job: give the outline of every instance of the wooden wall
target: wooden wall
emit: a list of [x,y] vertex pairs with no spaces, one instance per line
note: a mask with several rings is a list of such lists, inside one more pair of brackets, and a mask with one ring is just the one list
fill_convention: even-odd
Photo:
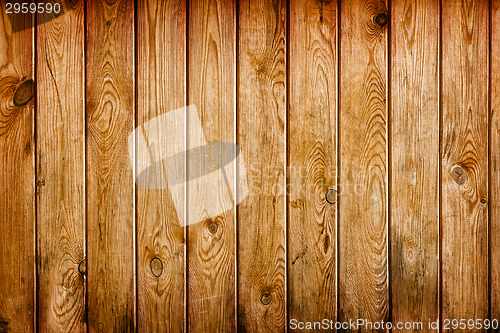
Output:
[[[65,13],[56,18],[41,14],[8,15],[3,0],[0,27],[0,332],[292,332],[289,321],[358,320],[402,322],[456,319],[500,319],[500,0],[391,0],[326,1],[308,0],[115,0],[64,0]],[[187,105],[195,105],[207,140],[238,143],[247,169],[249,196],[222,214],[182,227],[169,189],[153,190],[136,186],[127,144],[129,133],[152,118]]]

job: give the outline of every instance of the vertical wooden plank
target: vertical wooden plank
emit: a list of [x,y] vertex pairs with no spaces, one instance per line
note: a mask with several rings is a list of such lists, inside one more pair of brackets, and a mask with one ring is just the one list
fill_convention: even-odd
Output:
[[488,157],[488,113],[487,109],[488,65],[488,1],[461,1],[457,0],[442,2],[442,142],[441,147],[442,161],[441,176],[442,198],[442,318],[462,318],[467,319],[488,318],[488,258],[487,211],[488,177],[487,163]]
[[[0,6],[0,172],[0,332],[34,332],[35,300],[35,229],[35,196],[34,125],[33,80],[33,45],[34,31],[32,14],[20,14],[13,16],[12,25],[6,13],[6,1],[1,0]],[[16,26],[28,27],[26,30],[16,29]]]
[[[385,1],[369,0],[355,2],[341,2],[340,69],[340,185],[341,186],[339,219],[339,319],[343,321],[348,320],[366,319],[372,322],[388,320],[389,299],[388,295],[387,246],[387,114],[386,98],[387,26],[381,25],[376,22],[377,15],[381,24],[383,16],[387,11]],[[365,327],[359,327],[364,331],[371,331]]]
[[500,267],[498,264],[500,261],[500,76],[496,74],[500,72],[500,0],[493,0],[491,4],[491,24],[490,59],[491,65],[489,74],[491,85],[491,110],[489,127],[490,135],[489,147],[490,149],[490,182],[489,186],[491,191],[489,200],[490,210],[490,236],[489,241],[491,256],[490,260],[491,294],[491,319],[496,319],[500,320]]
[[[185,318],[184,291],[185,250],[184,241],[184,229],[181,224],[169,189],[150,189],[139,186],[137,187],[137,222],[138,328],[139,332],[164,332],[183,331]],[[137,84],[137,125],[141,126],[146,122],[172,110],[184,107],[186,95],[185,87],[186,77],[185,69],[186,53],[185,47],[186,29],[186,1],[168,1],[142,0],[137,2]],[[169,133],[165,133],[165,129],[159,129],[146,134],[150,142],[161,143]],[[177,125],[184,132],[184,117]],[[157,146],[151,149],[169,149]],[[154,180],[155,174],[147,175]],[[155,269],[155,262],[160,268]]]
[[114,2],[94,1],[87,1],[87,77],[86,81],[87,93],[86,99],[87,119],[87,179],[88,281],[88,312],[89,328],[90,332],[101,331],[128,332],[135,329],[134,234],[134,214],[135,208],[133,171],[128,152],[128,135],[133,131],[134,122],[134,2],[130,0],[119,0]]
[[[188,329],[193,332],[236,332],[235,312],[235,205],[229,192],[228,182],[235,182],[234,179],[223,177],[222,173],[215,179],[203,178],[204,174],[199,169],[204,162],[210,165],[209,159],[220,155],[216,147],[209,149],[211,156],[204,156],[204,149],[188,155],[188,179],[198,179],[190,182],[187,195],[188,205],[188,297]],[[234,124],[235,104],[235,78],[236,2],[232,0],[191,0],[189,4],[189,46],[188,73],[189,77],[188,104],[196,107],[198,113],[191,116],[200,118],[204,139],[197,137],[194,126],[189,121],[187,134],[188,148],[193,151],[195,146],[201,142],[220,142],[235,143],[235,128]],[[216,204],[215,198],[226,204],[227,210],[214,216],[210,213]],[[193,108],[188,112],[196,112]]]
[[[391,11],[391,89],[390,93],[392,170],[390,186],[391,202],[391,262],[392,322],[418,322],[437,321],[439,313],[439,255],[438,251],[439,241],[439,112],[438,58],[439,20],[439,2],[432,0],[421,0],[417,1],[393,1]],[[415,332],[420,330],[414,327]]]
[[289,148],[289,246],[288,265],[290,294],[289,301],[290,320],[307,321],[320,321],[325,318],[335,320],[337,307],[336,294],[336,242],[337,238],[336,219],[337,115],[337,3],[293,0],[290,4],[290,33],[289,37],[290,67],[289,78],[290,90],[289,129],[289,140],[291,144]]
[[[84,77],[84,2],[80,0],[67,4],[72,7],[65,15],[38,26],[37,41],[37,100],[38,104],[37,121],[37,179],[38,263],[38,326],[40,331],[77,332],[84,332],[86,328],[84,313],[85,309],[85,284],[84,277],[79,271],[79,266],[85,255],[85,140]],[[38,14],[38,19],[44,20],[44,14]]]
[[286,107],[286,1],[246,0],[239,3],[239,40],[237,121],[238,143],[241,147],[248,172],[248,183],[249,195],[238,207],[238,289],[239,330],[249,332],[283,332],[286,327],[286,207],[285,196],[286,174],[286,128],[287,124]]

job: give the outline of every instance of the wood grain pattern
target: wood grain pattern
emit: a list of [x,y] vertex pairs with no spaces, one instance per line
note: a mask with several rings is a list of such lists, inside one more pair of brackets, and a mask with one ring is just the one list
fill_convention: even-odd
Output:
[[490,152],[490,163],[489,167],[490,181],[490,196],[488,203],[490,206],[490,229],[489,241],[491,257],[490,258],[491,296],[491,311],[490,313],[491,319],[500,319],[500,266],[497,264],[500,263],[500,76],[494,74],[500,73],[500,0],[493,0],[491,3],[491,28],[490,73],[489,71],[491,86],[491,106],[489,122],[490,138],[489,144]]
[[[236,332],[235,311],[235,225],[235,204],[228,192],[229,186],[234,187],[225,181],[235,181],[221,176],[215,184],[199,181],[190,182],[187,198],[190,209],[188,209],[188,294],[189,332]],[[189,49],[188,70],[189,74],[188,103],[197,107],[206,142],[235,142],[235,78],[236,2],[232,0],[191,0],[189,4]],[[212,198],[206,197],[199,201],[197,193],[208,193],[219,198],[220,202],[226,202],[228,210],[218,216],[210,216],[209,212],[214,204]],[[187,136],[188,148],[192,149],[199,140],[194,131],[188,130]],[[198,156],[198,158],[188,156],[188,172],[195,172],[196,167],[191,165],[197,158],[201,161],[211,157]],[[211,149],[211,155],[219,154]],[[196,175],[187,174],[189,178]]]
[[237,120],[238,140],[247,168],[249,195],[238,207],[238,289],[238,320],[239,330],[246,332],[283,332],[286,326],[286,204],[285,199],[286,169],[286,102],[286,1],[246,0],[239,3],[239,20],[238,109]]
[[[487,210],[488,180],[487,162],[488,158],[488,113],[487,109],[488,65],[488,4],[484,1],[464,1],[443,1],[442,8],[442,140],[441,146],[442,162],[441,174],[442,202],[442,318],[463,318],[467,319],[488,318],[488,238],[487,234],[488,214]],[[451,172],[456,167],[465,172],[463,185]]]
[[135,207],[133,170],[128,153],[128,136],[134,127],[134,2],[130,0],[119,0],[114,2],[94,1],[87,1],[87,37],[86,62],[87,78],[86,82],[87,136],[87,219],[88,241],[87,245],[88,257],[88,322],[90,332],[128,332],[135,329],[135,293],[134,268],[135,254],[134,219]]
[[361,1],[357,3],[341,3],[340,71],[340,178],[339,263],[339,319],[344,320],[363,318],[372,321],[388,321],[389,307],[388,301],[387,240],[387,121],[386,90],[387,46],[387,27],[382,27],[375,23],[375,18],[378,14],[387,12],[386,5],[383,1]]
[[[184,331],[185,319],[184,287],[185,271],[185,262],[184,229],[181,224],[169,189],[144,189],[137,185],[137,234],[138,314],[138,331],[143,332],[177,332]],[[186,1],[168,1],[142,0],[137,2],[137,81],[137,116],[138,126],[157,116],[184,106],[186,99],[186,74],[185,70],[186,52],[185,44],[186,34]],[[163,269],[160,276],[156,277],[150,267],[154,258],[161,260]],[[159,131],[147,133],[148,139],[152,142],[162,142],[162,136],[169,134]],[[181,121],[178,125],[184,128],[185,123]]]
[[32,14],[15,16],[12,25],[5,11],[5,1],[0,1],[0,171],[0,332],[35,332],[35,186],[34,101],[20,107],[14,104],[14,97],[17,87],[27,79],[32,79],[34,62],[33,51],[34,28],[30,28],[13,33],[15,26],[33,26],[34,19]]
[[336,224],[336,203],[330,204],[326,199],[326,191],[336,189],[337,182],[336,175],[337,159],[336,149],[337,139],[337,6],[336,2],[299,1],[295,0],[290,2],[290,45],[289,50],[290,64],[289,81],[290,85],[289,134],[289,205],[289,231],[288,278],[290,291],[289,298],[289,318],[301,321],[321,321],[324,317],[335,321],[337,309],[336,260],[337,231]]
[[[78,269],[80,262],[85,258],[85,152],[84,63],[84,5],[83,1],[73,1],[71,10],[67,14],[39,26],[37,36],[37,137],[37,181],[39,185],[37,193],[38,293],[39,306],[38,330],[46,332],[85,332],[86,324],[84,316],[85,308],[85,279]],[[39,14],[39,18],[43,20],[45,15]]]
[[437,320],[439,315],[439,237],[439,108],[438,61],[439,17],[439,2],[431,0],[425,1],[396,1],[392,3],[391,14],[391,106],[391,163],[392,175],[390,183],[391,203],[391,245],[390,249],[391,261],[392,321],[396,322]]

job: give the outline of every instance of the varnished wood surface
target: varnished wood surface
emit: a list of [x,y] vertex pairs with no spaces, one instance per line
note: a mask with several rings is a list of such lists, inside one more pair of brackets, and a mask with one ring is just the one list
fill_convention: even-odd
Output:
[[[391,87],[390,91],[391,139],[391,176],[390,183],[391,203],[390,249],[391,263],[392,321],[437,321],[439,314],[439,122],[438,46],[439,38],[439,3],[433,0],[425,1],[396,1],[392,3],[391,14]],[[417,330],[393,330],[409,332]]]
[[337,235],[336,214],[337,202],[327,202],[326,193],[337,189],[337,59],[337,6],[336,2],[324,3],[313,1],[290,1],[290,7],[289,68],[290,98],[289,121],[289,183],[288,192],[289,230],[288,275],[289,287],[295,297],[289,297],[289,317],[304,321],[320,321],[324,318],[335,319],[337,310],[336,257]]
[[[14,101],[17,89],[25,80],[34,80],[34,56],[33,51],[34,29],[30,28],[14,33],[16,26],[32,26],[34,19],[33,14],[15,18],[12,25],[5,11],[5,1],[0,1],[0,28],[0,332],[35,332],[35,326],[35,233],[35,172],[34,103],[33,99],[25,105],[15,105]],[[27,102],[26,97],[21,100]]]
[[[488,4],[484,1],[448,1],[442,4],[442,100],[441,179],[442,203],[441,209],[442,275],[442,318],[461,318],[472,319],[488,317],[488,208],[488,83]],[[462,173],[461,180],[455,172]]]
[[[74,1],[72,10],[59,18],[38,26],[37,37],[37,82],[38,86],[37,111],[37,223],[38,269],[38,330],[45,332],[86,332],[85,309],[85,277],[79,270],[79,266],[85,257],[85,144],[84,61],[84,1]],[[44,14],[40,14],[38,18],[43,19]]]

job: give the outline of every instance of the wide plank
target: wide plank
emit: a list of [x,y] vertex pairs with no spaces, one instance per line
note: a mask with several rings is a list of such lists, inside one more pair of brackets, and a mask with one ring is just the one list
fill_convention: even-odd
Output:
[[133,172],[128,149],[128,137],[134,127],[134,2],[130,0],[119,0],[114,2],[90,1],[86,2],[87,18],[86,54],[87,166],[86,184],[87,190],[87,233],[88,328],[90,332],[129,332],[135,330],[135,239],[134,235],[135,207],[135,196]]
[[295,321],[320,321],[325,318],[335,321],[337,310],[336,257],[337,235],[337,222],[336,218],[337,202],[337,75],[337,5],[336,1],[328,2],[294,0],[290,1],[289,53],[290,62],[289,81],[290,86],[289,97],[290,103],[288,127],[289,178],[287,190],[289,197],[288,208],[289,214],[288,263],[289,305],[290,328],[294,327]]
[[0,6],[0,172],[0,332],[35,332],[35,326],[35,177],[34,104],[33,99],[34,87],[33,83],[34,51],[33,47],[34,37],[34,18],[32,14],[11,15],[12,22],[6,13],[6,1],[2,0]]
[[[339,183],[340,189],[339,228],[339,321],[364,319],[374,322],[387,321],[389,317],[387,230],[388,179],[387,144],[387,57],[387,10],[385,1],[371,0],[364,0],[357,2],[342,2],[340,10],[340,120],[340,156]],[[360,331],[372,331],[369,327],[361,326]]]
[[[428,320],[437,321],[439,314],[439,142],[439,113],[438,48],[439,30],[435,28],[439,23],[439,2],[432,0],[392,1],[391,14],[391,75],[390,79],[391,149],[390,210],[391,218],[390,237],[392,322],[423,322],[427,325]],[[415,326],[411,329],[393,331],[418,332],[422,329]]]

